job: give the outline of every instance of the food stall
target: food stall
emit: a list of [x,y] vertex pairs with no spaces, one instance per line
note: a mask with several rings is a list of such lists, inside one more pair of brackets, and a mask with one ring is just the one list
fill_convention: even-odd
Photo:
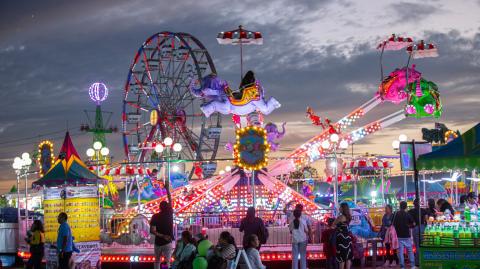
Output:
[[[478,210],[474,207],[470,208],[467,206],[464,212],[455,212],[455,216],[447,215],[439,215],[436,219],[430,218],[424,233],[424,239],[420,248],[420,266],[422,269],[439,268],[480,268],[480,240],[479,236],[480,230],[480,218]],[[418,170],[458,170],[463,171],[467,170],[474,171],[480,167],[480,124],[477,125],[454,140],[430,153],[419,156],[417,163]]]

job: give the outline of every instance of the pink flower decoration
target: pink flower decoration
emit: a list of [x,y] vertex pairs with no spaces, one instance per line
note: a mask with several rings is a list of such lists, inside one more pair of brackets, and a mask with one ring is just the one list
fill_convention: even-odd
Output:
[[416,112],[416,108],[412,105],[407,105],[405,111],[406,109],[406,113],[409,114],[415,114]]
[[429,114],[433,114],[434,110],[434,106],[431,104],[426,104],[424,107],[424,111]]

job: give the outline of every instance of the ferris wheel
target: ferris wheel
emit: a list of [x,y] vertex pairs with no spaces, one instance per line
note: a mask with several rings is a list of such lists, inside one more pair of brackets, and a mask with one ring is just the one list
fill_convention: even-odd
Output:
[[[221,128],[221,117],[218,113],[206,118],[200,110],[201,100],[193,96],[188,88],[192,79],[200,79],[205,76],[216,71],[209,53],[200,41],[188,33],[161,32],[151,36],[141,46],[135,56],[129,71],[127,80],[125,85],[122,118],[122,129],[124,149],[127,159],[131,162],[148,162],[158,158],[154,149],[156,145],[161,144],[165,137],[171,137],[175,143],[180,143],[183,147],[179,158],[199,161],[206,165],[209,160],[215,159],[220,140]],[[204,176],[208,176],[216,170],[211,168],[203,169]]]

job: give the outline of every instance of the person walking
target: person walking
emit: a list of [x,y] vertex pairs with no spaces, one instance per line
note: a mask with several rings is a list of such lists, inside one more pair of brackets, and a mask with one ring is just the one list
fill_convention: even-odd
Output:
[[[420,242],[423,241],[423,235],[427,222],[426,224],[426,219],[427,213],[425,209],[421,208],[420,207],[419,199],[417,197],[414,201],[414,208],[409,210],[408,212],[412,217],[414,221],[414,226],[412,230],[414,244],[417,250],[418,250],[415,255],[415,266],[419,267],[419,256]],[[418,227],[418,226],[420,226],[420,232]]]
[[339,210],[339,215],[334,222],[334,224],[336,227],[336,259],[339,265],[339,269],[350,269],[352,264],[353,256],[353,250],[352,239],[351,235],[349,231],[349,225],[352,219],[350,209],[347,203],[341,203]]
[[30,236],[28,237],[27,242],[30,246],[30,250],[31,256],[28,260],[26,268],[29,269],[42,269],[41,265],[44,254],[44,249],[45,237],[43,223],[39,220],[35,220],[33,223],[29,232]]
[[258,249],[257,249],[260,243],[258,238],[256,234],[251,234],[248,238],[248,248],[247,246],[246,252],[251,268],[252,269],[266,269],[266,266],[262,264],[260,255]]
[[173,224],[173,211],[169,203],[163,200],[160,204],[160,211],[152,216],[150,223],[150,233],[155,235],[154,254],[156,259],[155,260],[154,269],[160,269],[161,257],[165,259],[164,263],[170,268],[170,262],[173,249],[172,244],[173,239],[174,241]]
[[73,248],[73,240],[71,228],[67,222],[69,216],[63,212],[58,215],[57,220],[60,225],[58,230],[57,237],[57,249],[59,265],[58,269],[69,269],[69,263],[72,256]]
[[306,254],[307,244],[309,240],[310,235],[309,233],[308,226],[305,219],[301,217],[303,212],[299,209],[295,209],[293,212],[293,218],[289,224],[289,229],[292,235],[292,269],[298,269],[298,258],[300,254],[300,269],[306,269],[307,262],[306,259]]
[[242,244],[245,249],[248,247],[248,239],[250,235],[255,234],[259,239],[259,244],[257,249],[260,250],[261,245],[266,243],[268,239],[268,231],[262,219],[255,216],[255,207],[248,207],[246,217],[242,219],[240,224],[239,231],[244,233],[243,236]]
[[393,225],[397,234],[399,247],[398,254],[401,268],[405,268],[404,253],[405,247],[407,250],[411,268],[416,269],[415,263],[415,259],[413,251],[413,243],[411,238],[410,229],[414,224],[414,220],[411,215],[406,212],[407,206],[407,202],[401,200],[400,205],[400,210],[396,212],[393,221]]
[[[382,218],[382,225],[379,233],[379,237],[385,242],[386,235],[387,231],[388,228],[391,227],[393,220],[394,215],[393,212],[392,206],[388,204],[388,205],[385,206],[385,213]],[[386,253],[386,261],[384,265],[384,267],[395,267],[398,262],[399,262],[397,254],[397,250],[392,248],[392,244],[390,242],[386,243],[385,243]]]

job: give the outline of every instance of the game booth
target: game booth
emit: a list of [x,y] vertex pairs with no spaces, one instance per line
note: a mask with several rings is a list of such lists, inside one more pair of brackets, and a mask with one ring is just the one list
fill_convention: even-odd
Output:
[[65,212],[68,216],[68,222],[71,228],[74,239],[74,243],[78,251],[73,254],[74,268],[101,268],[100,261],[100,208],[98,190],[97,186],[99,178],[93,173],[88,168],[80,158],[71,140],[69,133],[67,132],[59,155],[56,159],[51,168],[47,171],[43,177],[33,183],[33,187],[43,189],[43,201],[45,238],[46,242],[45,247],[46,268],[58,268],[58,256],[56,248],[57,233],[59,226],[57,219],[58,213]]

